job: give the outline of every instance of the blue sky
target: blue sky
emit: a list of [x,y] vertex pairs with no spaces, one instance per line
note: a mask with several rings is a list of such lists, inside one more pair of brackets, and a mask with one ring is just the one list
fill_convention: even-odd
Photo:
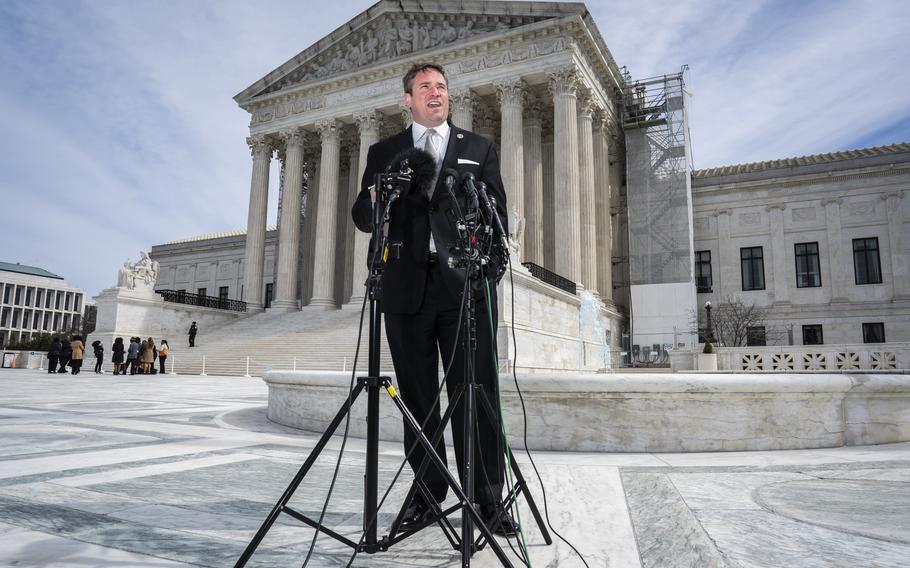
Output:
[[[250,117],[231,100],[235,94],[372,4],[365,0],[329,1],[151,0],[5,0],[0,3],[0,145],[0,260],[40,266],[62,275],[92,296],[115,283],[118,266],[152,245],[191,235],[245,227],[251,162],[245,140]],[[682,64],[690,65],[691,128],[695,166],[701,168],[899,142],[910,140],[910,43],[906,38],[910,2],[899,0],[737,1],[697,0],[685,1],[607,0],[586,3],[616,60],[638,78],[676,72]],[[275,187],[270,196],[270,223],[275,221]]]

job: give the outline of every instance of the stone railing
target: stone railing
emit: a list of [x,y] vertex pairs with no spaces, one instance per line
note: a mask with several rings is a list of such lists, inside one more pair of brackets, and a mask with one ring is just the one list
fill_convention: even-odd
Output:
[[[886,371],[905,370],[910,369],[910,343],[867,344],[840,344],[824,345],[715,348],[718,370],[739,371],[826,371],[830,372],[866,370]],[[693,352],[671,354],[674,370],[696,369],[695,360],[697,353]]]

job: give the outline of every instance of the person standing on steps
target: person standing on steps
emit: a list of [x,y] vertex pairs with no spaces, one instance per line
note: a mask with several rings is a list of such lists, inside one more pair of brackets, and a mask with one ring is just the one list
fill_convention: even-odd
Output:
[[189,347],[195,347],[195,339],[198,332],[196,321],[193,321],[188,331]]

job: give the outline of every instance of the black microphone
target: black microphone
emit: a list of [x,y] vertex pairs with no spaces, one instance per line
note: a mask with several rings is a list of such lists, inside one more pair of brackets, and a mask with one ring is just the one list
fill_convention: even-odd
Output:
[[481,181],[476,184],[477,191],[485,207],[494,221],[495,227],[498,231],[501,237],[504,246],[508,247],[508,237],[505,232],[498,213],[487,192],[487,185]]
[[396,188],[397,194],[394,199],[407,195],[410,191],[415,190],[421,193],[426,193],[436,176],[436,162],[430,154],[418,147],[410,147],[399,153],[392,159],[387,168],[387,172],[397,170],[400,175],[399,180],[406,183],[399,183]]
[[479,208],[478,195],[475,183],[475,176],[470,172],[466,172],[463,176],[463,183],[468,199],[468,210],[475,210]]

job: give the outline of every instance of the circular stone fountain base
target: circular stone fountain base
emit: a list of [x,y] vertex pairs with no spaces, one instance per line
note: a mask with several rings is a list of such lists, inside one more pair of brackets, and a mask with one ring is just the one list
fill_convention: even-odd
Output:
[[[527,416],[527,445],[534,450],[626,452],[687,452],[804,449],[910,441],[910,374],[859,374],[798,373],[726,374],[722,373],[614,374],[530,374],[518,376]],[[269,388],[268,417],[274,422],[314,432],[322,432],[342,406],[350,388],[349,372],[270,371],[263,377]],[[524,447],[522,407],[511,374],[501,376],[501,395],[507,430],[513,447]],[[383,389],[380,396],[380,437],[385,440],[402,440],[403,428],[397,409]],[[366,435],[366,392],[354,404],[349,433],[360,438]],[[343,421],[336,433],[343,433]]]

